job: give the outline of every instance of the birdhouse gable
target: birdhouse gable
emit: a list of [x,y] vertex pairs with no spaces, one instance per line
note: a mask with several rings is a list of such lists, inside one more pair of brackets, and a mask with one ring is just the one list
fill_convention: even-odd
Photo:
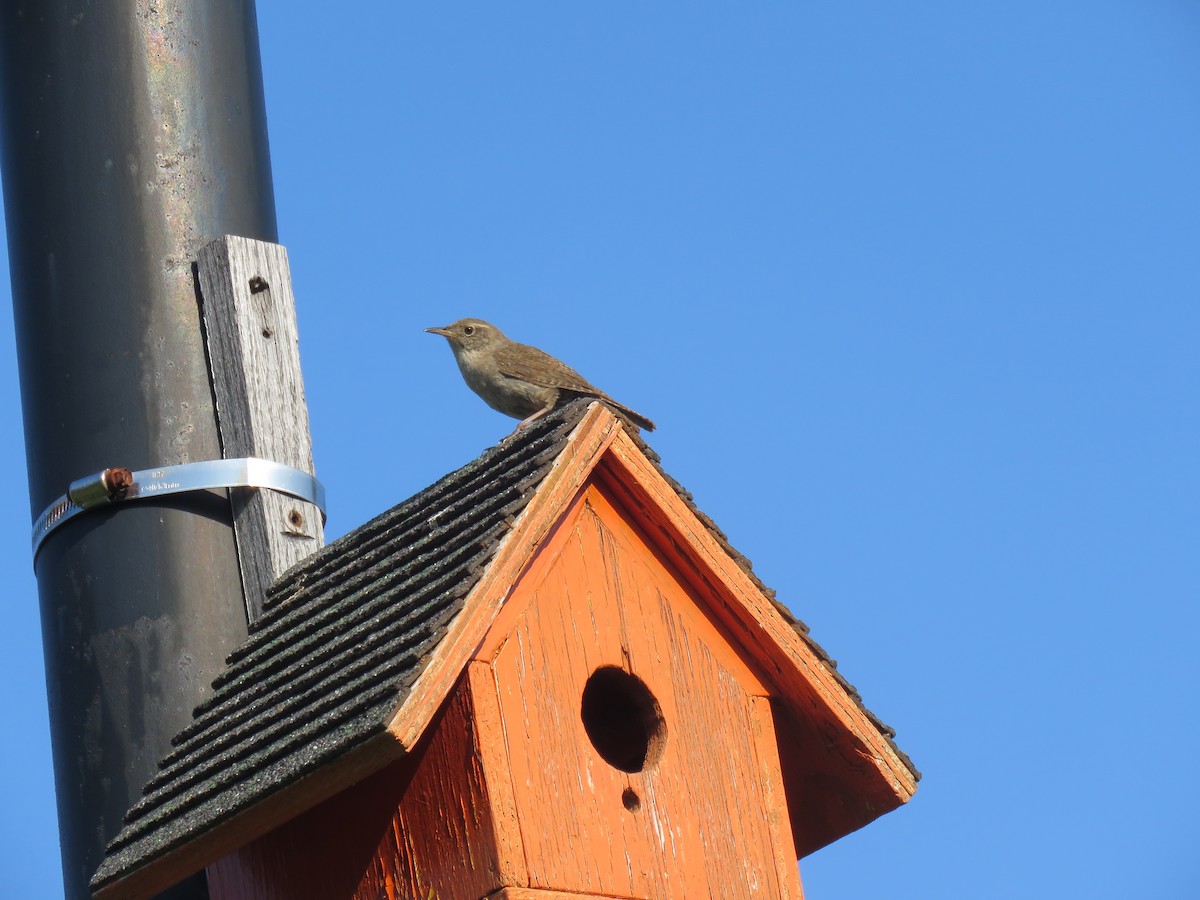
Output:
[[[694,824],[740,812],[734,838],[756,878],[766,878],[782,897],[793,892],[794,860],[908,800],[919,775],[807,631],[754,577],[747,563],[661,468],[651,449],[603,404],[579,400],[540,419],[466,466],[288,571],[272,588],[265,616],[238,651],[128,820],[93,882],[99,896],[144,897],[237,850],[440,739],[429,730],[440,717],[470,722],[474,736],[493,726],[502,741],[476,739],[493,805],[499,802],[497,867],[518,870],[524,885],[561,885],[562,833],[615,836],[612,860],[596,860],[590,890],[613,896],[658,895],[650,874],[635,882],[620,848],[650,856],[641,872],[704,872],[705,843]],[[644,827],[649,820],[670,824],[675,857],[655,857]],[[570,831],[545,827],[545,809],[571,810]]]
[[[495,709],[494,723],[480,738],[503,744],[506,753],[486,770],[510,802],[511,829],[519,838],[522,885],[573,889],[580,896],[707,896],[712,884],[730,885],[727,896],[742,896],[752,884],[764,896],[801,896],[791,832],[786,812],[768,686],[680,576],[659,554],[601,486],[589,480],[516,586],[472,660],[486,674],[473,680],[475,704]],[[587,848],[587,865],[581,865],[579,847]]]

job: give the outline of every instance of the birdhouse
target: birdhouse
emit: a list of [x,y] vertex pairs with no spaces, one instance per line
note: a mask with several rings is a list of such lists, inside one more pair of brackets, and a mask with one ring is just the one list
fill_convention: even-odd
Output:
[[804,628],[754,576],[745,560],[660,467],[656,456],[605,405],[580,401],[558,410],[290,570],[272,587],[265,612],[133,810],[92,883],[97,898],[145,898],[206,867],[212,900],[393,900],[397,898],[626,898],[803,896],[796,860],[908,801],[920,775]]

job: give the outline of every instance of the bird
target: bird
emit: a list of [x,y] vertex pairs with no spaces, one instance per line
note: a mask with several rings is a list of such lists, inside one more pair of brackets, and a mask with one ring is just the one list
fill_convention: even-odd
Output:
[[577,397],[594,397],[614,408],[636,427],[651,432],[656,425],[648,418],[621,404],[589,382],[566,364],[540,349],[513,341],[494,325],[477,318],[465,318],[443,327],[426,328],[426,332],[446,337],[463,377],[469,387],[496,411],[521,420],[514,430],[514,434],[559,406]]

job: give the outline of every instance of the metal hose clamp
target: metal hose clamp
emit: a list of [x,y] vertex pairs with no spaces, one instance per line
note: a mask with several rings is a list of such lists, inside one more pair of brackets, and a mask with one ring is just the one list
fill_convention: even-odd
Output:
[[274,490],[315,505],[326,519],[324,486],[312,475],[294,467],[263,459],[249,457],[196,462],[136,471],[121,467],[113,467],[71,483],[66,494],[52,503],[33,521],[32,548],[35,561],[42,543],[57,527],[88,510],[136,500],[194,491],[243,487]]

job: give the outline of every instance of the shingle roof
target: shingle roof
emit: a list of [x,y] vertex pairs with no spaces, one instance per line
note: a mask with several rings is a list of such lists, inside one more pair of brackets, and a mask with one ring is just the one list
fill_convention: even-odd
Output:
[[[174,746],[116,838],[92,881],[93,891],[109,885],[220,824],[384,732],[511,527],[559,456],[592,401],[585,397],[558,410],[289,570],[270,588],[263,615],[214,684],[213,696],[196,710],[193,723],[173,739]],[[836,670],[836,662],[809,636],[808,629],[752,573],[749,560],[736,551],[713,521],[696,507],[689,493],[661,469],[658,456],[631,430],[637,446],[729,555],[739,565],[854,700],[917,779],[921,775],[893,741],[894,732],[866,709],[855,689]]]
[[175,746],[126,818],[126,826],[112,843],[91,885],[97,890],[384,731],[509,528],[549,469],[588,404],[575,403],[539,420],[519,434],[293,567],[271,587],[264,616],[215,682],[213,696],[196,710],[193,723],[172,741]]

